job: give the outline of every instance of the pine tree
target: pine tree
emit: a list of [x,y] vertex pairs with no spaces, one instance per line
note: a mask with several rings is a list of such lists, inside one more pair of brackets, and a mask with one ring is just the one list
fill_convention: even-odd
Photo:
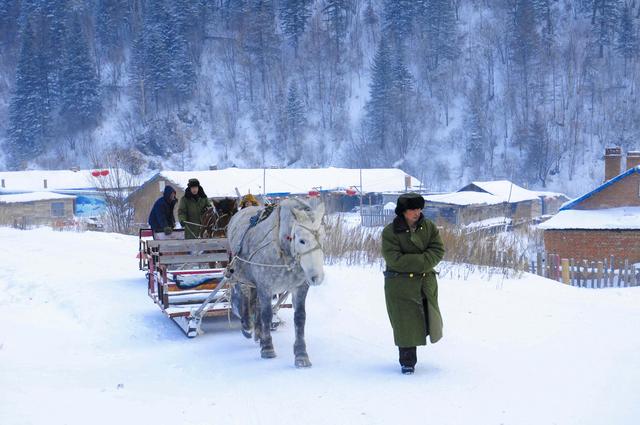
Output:
[[396,141],[393,150],[401,158],[408,153],[411,139],[410,131],[411,133],[412,116],[410,107],[410,103],[413,98],[414,85],[412,76],[405,64],[402,55],[397,54],[396,59],[392,67],[392,80],[390,105],[392,105],[393,123],[393,130],[392,139]]
[[529,111],[531,102],[530,85],[530,80],[535,71],[533,68],[537,63],[540,51],[540,43],[535,20],[535,11],[530,0],[517,0],[515,6],[511,31],[510,49],[511,55],[511,59],[515,65],[515,69],[521,79],[521,86],[524,93],[524,117],[525,125],[529,124]]
[[384,37],[380,42],[374,58],[371,70],[372,79],[369,88],[370,98],[365,107],[366,111],[366,125],[368,140],[374,151],[383,155],[388,146],[388,132],[391,121],[391,105],[389,101],[391,98],[393,86],[393,75],[391,55],[389,47]]
[[289,89],[287,98],[286,111],[287,139],[287,154],[289,163],[296,161],[300,158],[302,150],[302,139],[304,128],[306,124],[306,117],[305,108],[303,103],[299,96],[296,85],[292,83]]
[[306,28],[307,22],[311,15],[311,0],[283,0],[280,6],[280,18],[283,32],[286,34],[294,48],[297,55],[299,40]]
[[466,153],[467,163],[469,167],[473,169],[476,174],[480,173],[480,169],[485,162],[485,155],[487,142],[486,119],[486,113],[484,97],[484,85],[479,71],[476,75],[473,87],[467,98],[467,103],[465,113],[465,125],[467,134]]
[[280,56],[280,39],[276,33],[275,13],[272,0],[255,0],[251,6],[249,17],[249,28],[245,45],[245,49],[251,58],[252,64],[260,72],[264,99],[268,93],[269,78],[271,69]]
[[8,159],[7,164],[12,169],[23,169],[29,160],[41,154],[44,150],[49,131],[51,111],[47,94],[48,84],[48,77],[46,71],[46,58],[37,46],[37,37],[31,21],[27,21],[21,35],[21,48],[16,71],[16,78],[15,89],[9,105],[9,124],[7,133],[6,150]]
[[326,0],[326,5],[323,11],[332,37],[334,41],[338,60],[340,59],[342,46],[347,33],[349,14],[351,10],[351,5],[349,0]]
[[48,93],[52,107],[58,107],[61,101],[62,91],[61,86],[62,72],[64,65],[64,48],[67,35],[66,30],[68,24],[67,19],[67,0],[47,0],[42,2],[39,30],[41,34],[42,49],[46,58],[49,83],[49,89]]
[[403,46],[407,37],[411,34],[415,9],[415,0],[385,0],[383,4],[383,27],[387,37],[394,42],[397,47]]
[[615,49],[625,60],[625,69],[626,67],[626,61],[635,58],[638,54],[638,40],[637,38],[633,20],[632,12],[628,4],[625,3],[620,14],[620,24],[617,31],[617,37]]
[[126,31],[126,24],[130,18],[128,12],[126,0],[98,0],[95,9],[95,31],[97,42],[102,54],[106,56],[110,61],[114,62],[120,56],[125,43]]
[[61,115],[66,122],[67,129],[74,131],[87,128],[96,124],[101,112],[101,101],[99,83],[94,64],[89,52],[89,43],[82,29],[79,15],[75,14],[72,21],[67,40],[61,83]]
[[4,51],[11,49],[13,49],[14,43],[16,43],[18,32],[18,19],[20,12],[20,0],[0,0],[0,48]]
[[425,35],[427,46],[426,58],[430,69],[437,69],[442,60],[455,60],[459,54],[459,49],[457,41],[457,26],[454,7],[451,0],[424,0],[417,5],[419,13],[419,24]]
[[604,48],[609,46],[612,44],[616,27],[619,21],[618,16],[620,8],[620,0],[599,0],[594,2],[594,13],[592,21],[593,32],[599,49],[599,56],[601,59],[604,55]]
[[197,77],[194,63],[190,55],[189,43],[191,28],[198,25],[192,25],[197,22],[196,13],[193,2],[186,0],[175,0],[174,6],[168,19],[173,28],[168,30],[166,36],[166,47],[172,60],[171,67],[171,85],[177,100],[181,101],[189,99],[192,94],[196,84]]
[[542,113],[536,110],[527,135],[528,136],[526,154],[527,165],[526,169],[530,170],[533,175],[533,181],[539,181],[543,186],[546,186],[546,180],[552,165],[550,150],[550,144],[548,132],[542,117]]

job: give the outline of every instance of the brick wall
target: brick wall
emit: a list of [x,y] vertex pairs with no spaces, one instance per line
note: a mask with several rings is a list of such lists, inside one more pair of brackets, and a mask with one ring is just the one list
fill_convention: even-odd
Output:
[[575,207],[575,209],[592,210],[592,209],[611,208],[626,206],[640,206],[640,173],[633,173],[620,180],[615,183],[585,200]]
[[557,254],[562,258],[581,260],[600,261],[614,254],[617,260],[627,259],[634,263],[640,262],[640,230],[544,230],[544,240],[546,252],[550,254]]

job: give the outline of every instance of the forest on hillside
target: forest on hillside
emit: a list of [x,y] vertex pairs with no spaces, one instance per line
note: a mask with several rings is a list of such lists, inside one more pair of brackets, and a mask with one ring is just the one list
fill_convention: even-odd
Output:
[[340,166],[353,167],[399,167],[421,179],[432,191],[453,188],[469,180],[508,178],[527,187],[550,187],[571,192],[574,186],[600,182],[603,170],[595,166],[606,146],[617,145],[628,151],[640,149],[640,109],[638,105],[640,2],[631,0],[87,0],[0,0],[0,139],[3,169],[91,167],[116,156],[126,168],[137,173],[152,169],[202,169],[209,166],[276,167]]

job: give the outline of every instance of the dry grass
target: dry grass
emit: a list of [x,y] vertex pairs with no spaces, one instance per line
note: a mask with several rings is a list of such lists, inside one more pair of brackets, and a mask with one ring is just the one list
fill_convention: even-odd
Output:
[[[443,275],[450,274],[454,277],[465,278],[472,272],[477,271],[490,275],[516,276],[527,270],[530,247],[541,245],[541,232],[528,227],[519,228],[513,231],[496,233],[485,231],[470,232],[454,227],[440,227],[440,233],[446,249],[443,263],[438,267]],[[342,263],[349,265],[374,265],[385,266],[381,253],[381,227],[369,228],[345,225],[341,219],[333,217],[326,222],[325,258],[328,264]]]

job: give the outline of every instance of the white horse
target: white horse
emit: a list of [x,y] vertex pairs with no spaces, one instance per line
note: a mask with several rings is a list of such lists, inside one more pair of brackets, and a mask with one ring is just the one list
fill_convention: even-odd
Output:
[[[252,329],[256,339],[260,341],[262,358],[272,358],[276,356],[270,332],[273,313],[271,301],[275,295],[287,291],[293,295],[295,334],[294,353],[296,367],[311,367],[303,334],[306,318],[305,303],[309,285],[320,285],[324,278],[323,266],[324,262],[323,246],[324,234],[322,220],[325,206],[321,203],[314,208],[304,201],[293,199],[284,201],[274,208],[267,217],[265,207],[246,207],[232,217],[227,229],[227,234],[234,257],[231,276],[236,304],[235,313],[241,317],[245,336],[250,337]],[[238,312],[237,299],[241,304]],[[253,314],[257,307],[257,314]]]

